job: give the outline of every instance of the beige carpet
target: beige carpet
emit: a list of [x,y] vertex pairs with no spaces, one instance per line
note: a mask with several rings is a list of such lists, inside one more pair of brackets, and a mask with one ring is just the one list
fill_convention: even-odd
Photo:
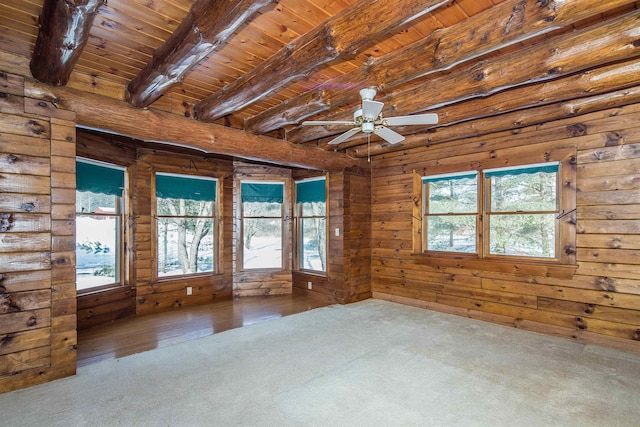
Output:
[[217,334],[209,337],[81,368],[76,376],[0,396],[0,426],[390,426],[638,426],[640,422],[640,356],[378,300],[368,300],[356,304],[326,307]]

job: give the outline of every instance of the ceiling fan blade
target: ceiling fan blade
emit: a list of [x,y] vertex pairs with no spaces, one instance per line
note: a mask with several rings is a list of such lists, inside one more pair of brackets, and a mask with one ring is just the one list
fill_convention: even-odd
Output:
[[396,144],[404,140],[405,137],[394,131],[383,126],[379,126],[375,128],[374,133],[385,140],[391,144]]
[[383,120],[388,125],[392,126],[415,125],[421,125],[438,124],[438,114],[428,113],[430,114],[420,114],[416,115],[404,116],[388,117]]
[[364,119],[373,120],[377,119],[381,112],[384,105],[384,103],[377,101],[369,100],[365,99],[362,103],[363,107],[362,110],[362,114]]
[[350,130],[342,134],[336,138],[331,141],[327,144],[334,145],[341,143],[360,131],[362,129],[359,127]]
[[300,124],[304,126],[313,125],[348,125],[355,126],[356,124],[355,122],[351,121],[305,121]]

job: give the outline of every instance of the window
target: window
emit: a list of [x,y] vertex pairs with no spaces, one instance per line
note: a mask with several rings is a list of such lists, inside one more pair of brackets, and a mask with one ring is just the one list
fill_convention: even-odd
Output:
[[557,190],[558,172],[558,163],[550,165],[535,165],[513,168],[490,169],[484,171],[486,195],[486,212],[488,235],[486,251],[489,255],[506,255],[553,259],[557,258],[558,223],[559,207]]
[[215,272],[217,224],[216,219],[216,179],[164,173],[156,173],[156,210],[157,276],[163,277]]
[[561,197],[559,192],[560,162],[546,163],[422,177],[424,205],[423,219],[424,237],[424,246],[427,252],[448,252],[460,255],[474,255],[484,258],[522,257],[541,260],[560,260],[560,237]]
[[113,165],[78,158],[76,164],[76,287],[79,292],[122,283],[123,225],[122,200],[122,194],[124,186],[124,169]]
[[284,182],[256,182],[242,181],[241,186],[242,216],[242,264],[244,269],[282,269],[283,265],[282,249],[283,245],[283,214]]
[[425,221],[427,225],[426,230],[426,248],[430,251],[438,251],[476,253],[478,210],[477,172],[468,173],[439,175],[423,178],[426,204]]
[[322,177],[296,181],[296,207],[295,211],[296,219],[297,251],[297,264],[299,269],[326,272],[326,179]]

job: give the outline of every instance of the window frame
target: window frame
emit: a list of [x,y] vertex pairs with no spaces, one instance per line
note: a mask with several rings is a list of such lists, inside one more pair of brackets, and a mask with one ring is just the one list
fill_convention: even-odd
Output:
[[[100,216],[116,219],[116,241],[115,272],[116,280],[111,283],[107,283],[78,290],[77,269],[76,264],[76,291],[77,295],[84,295],[111,289],[124,287],[128,282],[128,270],[126,262],[126,244],[128,236],[128,228],[126,222],[126,216],[127,206],[126,202],[128,193],[128,179],[127,168],[123,166],[84,157],[76,156],[76,162],[117,170],[123,172],[123,186],[120,195],[113,195],[115,198],[115,213],[77,212],[77,202],[75,211],[76,223],[74,232],[76,237],[76,247],[75,251],[77,260],[77,218],[84,216]],[[93,194],[102,194],[91,191],[79,191],[76,185],[76,199],[78,192],[89,192]]]
[[[283,271],[288,270],[285,264],[291,260],[287,255],[287,251],[288,247],[286,243],[287,235],[285,224],[288,219],[285,215],[285,204],[287,201],[286,193],[287,194],[286,180],[281,179],[275,178],[255,179],[240,179],[238,185],[239,217],[239,237],[237,247],[238,270],[245,273],[249,273],[267,271]],[[280,218],[280,223],[281,237],[280,242],[281,262],[279,267],[272,267],[250,268],[245,267],[245,252],[244,248],[245,234],[245,219],[268,219],[271,218]],[[280,216],[245,216],[242,188],[242,184],[258,184],[262,185],[267,184],[282,185],[283,199],[280,205]]]
[[[217,177],[202,175],[195,175],[157,170],[152,172],[153,178],[152,198],[153,226],[152,233],[153,246],[152,250],[153,264],[153,277],[155,281],[161,282],[211,276],[222,274],[221,270],[220,249],[221,229],[220,224],[221,220],[220,215],[220,210],[221,180]],[[158,223],[161,218],[210,218],[212,221],[212,237],[213,257],[212,270],[199,272],[168,275],[160,275],[159,268],[159,263],[160,259],[159,254],[160,247],[159,242],[159,227]],[[163,215],[158,215],[157,178],[158,175],[215,182],[215,193],[210,216],[201,216],[187,215],[183,216]]]
[[[296,271],[302,272],[306,274],[312,274],[326,276],[328,264],[328,254],[329,228],[327,200],[328,188],[327,189],[328,180],[326,175],[314,177],[294,180],[294,194],[293,198],[294,202],[294,263]],[[312,219],[317,218],[324,219],[325,223],[325,230],[324,255],[325,263],[324,270],[315,270],[302,267],[303,257],[303,242],[304,234],[302,230],[304,219]],[[298,184],[306,182],[319,181],[324,181],[325,191],[325,208],[323,216],[304,216],[302,212],[302,203],[297,203],[298,189]]]
[[[507,273],[538,275],[561,278],[572,278],[577,267],[576,262],[576,147],[563,147],[542,153],[530,150],[519,150],[514,158],[496,156],[482,161],[436,166],[429,168],[432,173],[418,174],[414,169],[413,178],[413,256],[416,263],[430,266],[441,269],[460,268]],[[484,205],[487,201],[484,194],[484,170],[505,167],[515,167],[554,162],[559,162],[557,181],[557,201],[559,205],[558,224],[558,240],[556,244],[556,259],[503,255],[486,255],[487,251],[485,245],[488,240],[483,238],[485,231]],[[433,175],[460,172],[467,172],[477,170],[482,175],[482,184],[478,188],[478,199],[481,204],[479,212],[479,226],[476,231],[479,241],[476,253],[470,254],[459,252],[435,252],[426,250],[426,233],[422,233],[425,226],[425,202],[422,175]]]

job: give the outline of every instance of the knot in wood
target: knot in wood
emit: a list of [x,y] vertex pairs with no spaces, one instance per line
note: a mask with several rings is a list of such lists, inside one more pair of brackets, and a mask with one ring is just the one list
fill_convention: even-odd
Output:
[[7,213],[0,213],[0,232],[7,232],[12,228],[14,221],[13,214]]
[[25,204],[21,205],[21,209],[27,212],[30,212],[34,210],[35,208],[35,204],[31,202],[27,202],[29,203],[23,203]]
[[17,156],[13,154],[9,154],[7,157],[7,162],[10,164],[15,164],[18,159],[18,157]]

